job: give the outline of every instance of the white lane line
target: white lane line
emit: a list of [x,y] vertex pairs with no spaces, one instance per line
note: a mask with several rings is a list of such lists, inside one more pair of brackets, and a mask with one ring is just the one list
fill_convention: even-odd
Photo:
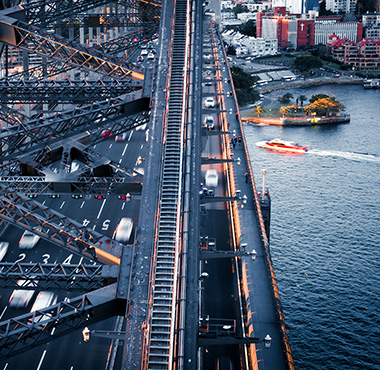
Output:
[[122,155],[123,157],[125,153],[128,146],[128,142],[125,146],[125,147],[122,153]]
[[44,201],[43,202],[42,204],[45,205],[46,200]]
[[93,228],[94,231],[96,226],[96,225],[94,225]]
[[73,370],[74,368],[75,367],[71,366],[70,370]]
[[62,209],[63,205],[64,207],[65,201],[63,201],[62,205],[61,203],[60,209]]
[[42,363],[46,354],[47,350],[44,350],[43,354],[42,355],[41,359],[37,368],[37,370],[41,370],[40,369],[42,365]]
[[4,370],[6,370],[8,366],[8,363],[6,363],[3,369]]
[[85,201],[83,201],[80,207],[80,208],[84,208],[83,207],[85,203]]
[[109,150],[111,148],[113,144],[111,143],[109,146]]
[[82,256],[79,262],[79,266],[82,262],[83,260],[83,258]]
[[119,165],[122,161],[122,158],[120,158],[119,163]]
[[2,318],[4,314],[7,309],[8,306],[6,306],[0,316],[0,320]]
[[97,148],[96,147],[96,145],[94,145],[93,149]]
[[51,332],[51,335],[53,335],[55,331],[56,328],[54,326]]
[[140,149],[144,148],[143,147],[143,144],[142,143]]
[[103,209],[105,203],[107,199],[104,199],[101,207],[99,213],[97,217],[98,220],[100,216]]
[[133,132],[132,130],[129,136],[128,140],[129,142],[132,136]]
[[123,202],[121,210],[122,209],[123,210],[125,206],[125,202],[124,204]]

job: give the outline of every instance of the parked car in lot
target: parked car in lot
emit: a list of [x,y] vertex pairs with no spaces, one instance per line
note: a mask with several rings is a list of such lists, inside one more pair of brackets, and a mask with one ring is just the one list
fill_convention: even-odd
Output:
[[144,56],[148,55],[148,50],[147,49],[143,49],[141,52],[141,55]]
[[137,62],[143,62],[144,60],[143,55],[142,57],[141,55],[137,57]]
[[[40,291],[42,292],[39,292],[30,312],[32,312],[43,309],[52,305],[56,304],[57,300],[57,295],[51,292],[44,291]],[[29,325],[33,322],[41,322],[50,318],[51,317],[48,313],[47,315],[36,315],[33,320],[33,318],[29,319]]]
[[30,231],[25,231],[19,242],[19,248],[22,249],[33,249],[40,239],[40,236],[37,235]]
[[122,242],[128,242],[130,238],[132,231],[133,226],[133,222],[131,218],[123,217],[120,221],[120,222],[115,231],[114,234],[113,238],[117,241]]
[[207,170],[205,178],[205,183],[207,187],[217,187],[218,183],[218,174],[216,170],[214,169],[211,169]]
[[2,261],[4,257],[7,252],[9,245],[9,243],[7,242],[0,242],[0,261]]
[[147,57],[147,59],[151,60],[155,58],[155,55],[153,53],[149,53]]
[[213,97],[207,97],[205,101],[205,107],[208,108],[214,108],[215,106],[215,102]]

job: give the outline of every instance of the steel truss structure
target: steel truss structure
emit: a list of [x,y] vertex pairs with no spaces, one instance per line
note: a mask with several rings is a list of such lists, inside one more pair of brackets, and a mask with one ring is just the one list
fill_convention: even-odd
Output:
[[[133,117],[128,124],[125,122],[119,123],[116,121],[127,116],[140,114],[149,110],[149,98],[143,98],[130,102],[126,102],[117,98],[85,106],[69,111],[58,113],[53,116],[30,121],[21,125],[10,126],[0,134],[0,138],[1,142],[0,147],[1,152],[0,160],[5,161],[35,151],[60,140],[64,137],[72,137],[86,130],[92,130],[109,125],[118,133],[120,133],[141,125],[146,114],[141,117]],[[102,132],[100,131],[95,136],[102,137]]]
[[[56,264],[26,263],[6,263],[2,262],[0,265],[0,288],[6,288],[32,290],[38,289],[42,290],[49,289],[58,289],[63,290],[76,289],[80,289],[88,291],[95,290],[115,282],[119,270],[118,266],[99,265],[85,264],[80,264],[76,265],[70,264]],[[18,284],[19,280],[25,281],[23,285]]]
[[0,322],[0,358],[4,358],[24,352],[29,347],[49,342],[54,338],[62,336],[91,324],[101,321],[116,315],[124,315],[127,301],[116,299],[116,283],[106,287],[59,303],[52,306]]
[[0,41],[8,45],[24,50],[62,62],[70,64],[76,67],[106,75],[112,78],[119,79],[131,79],[144,80],[144,75],[133,70],[133,66],[121,59],[109,55],[97,50],[64,38],[27,24],[16,19],[2,14],[0,17],[0,24],[3,30],[1,34]]
[[123,247],[121,243],[111,240],[99,233],[82,225],[76,221],[31,199],[16,193],[9,192],[7,188],[0,184],[0,218],[8,222],[25,230],[29,230],[56,245],[87,258],[108,264],[120,264],[121,251]]
[[[88,81],[84,80],[80,81],[75,81],[67,80],[46,80],[32,81],[30,80],[17,82],[0,80],[0,102],[4,104],[30,103],[37,102],[56,102],[61,103],[90,102],[98,100],[103,100],[117,96],[121,96],[141,89],[142,85],[137,85],[135,81],[128,81],[108,80]],[[17,123],[17,118],[13,118],[13,125]],[[25,121],[25,116],[23,121],[18,121],[18,123]]]

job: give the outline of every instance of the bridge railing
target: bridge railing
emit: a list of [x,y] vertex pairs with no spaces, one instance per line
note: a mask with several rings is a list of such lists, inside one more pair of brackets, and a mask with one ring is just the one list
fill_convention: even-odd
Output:
[[276,308],[276,313],[279,321],[282,338],[282,342],[286,361],[288,366],[291,370],[295,369],[287,332],[277,284],[269,247],[269,242],[267,237],[258,194],[256,186],[248,150],[247,144],[244,133],[236,94],[230,69],[228,63],[227,55],[223,45],[223,41],[219,31],[216,27],[216,30],[227,66],[233,94],[235,100],[238,122],[240,129],[243,143],[245,160],[250,180],[251,195],[253,197],[256,214],[259,222],[259,230],[264,247],[266,264],[271,281],[270,281],[274,297]]

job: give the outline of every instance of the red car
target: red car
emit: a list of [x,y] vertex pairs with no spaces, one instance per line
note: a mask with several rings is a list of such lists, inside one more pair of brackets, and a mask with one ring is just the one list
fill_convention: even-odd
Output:
[[103,130],[102,134],[102,138],[107,138],[112,137],[112,133],[111,130],[107,129],[106,129],[104,130]]

